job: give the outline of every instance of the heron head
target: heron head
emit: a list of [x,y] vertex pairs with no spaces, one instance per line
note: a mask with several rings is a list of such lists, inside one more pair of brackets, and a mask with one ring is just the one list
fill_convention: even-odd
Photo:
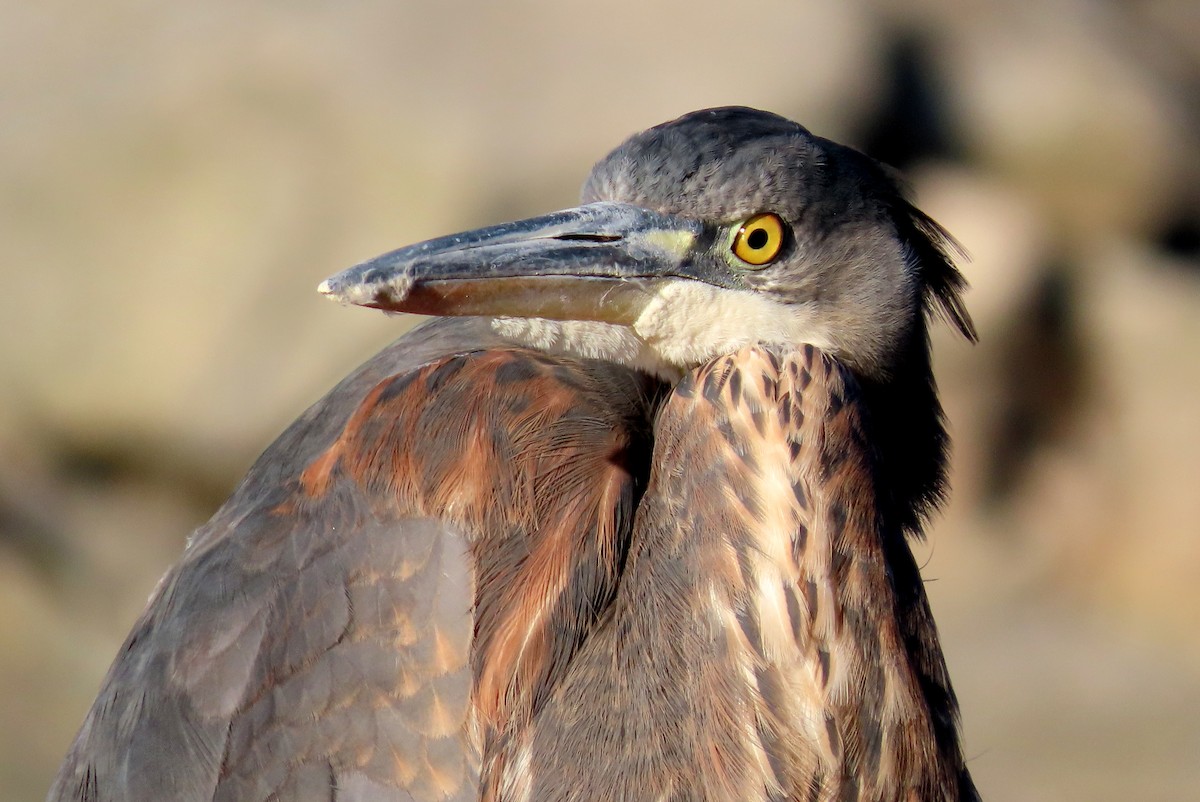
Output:
[[741,107],[698,111],[633,136],[596,164],[584,185],[582,206],[534,218],[436,239],[390,252],[331,277],[319,289],[336,300],[388,310],[438,315],[495,316],[497,328],[532,345],[616,360],[666,375],[753,343],[787,346],[809,343],[826,350],[866,377],[885,379],[899,355],[925,337],[925,313],[940,310],[969,338],[975,335],[958,295],[964,283],[949,257],[955,246],[943,230],[908,202],[899,183],[886,168],[856,151],[815,136],[799,125],[776,115]]

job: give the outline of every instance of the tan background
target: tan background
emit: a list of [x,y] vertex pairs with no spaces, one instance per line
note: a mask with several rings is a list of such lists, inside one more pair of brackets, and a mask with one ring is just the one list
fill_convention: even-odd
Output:
[[963,707],[967,749],[986,800],[1200,800],[1200,4],[1045,1],[1018,12],[999,2],[650,2],[207,2],[0,0],[0,800],[41,798],[114,652],[159,576],[268,440],[341,375],[401,331],[408,321],[335,306],[313,292],[321,278],[372,254],[430,236],[572,204],[589,164],[631,132],[699,107],[738,102],[772,109],[904,164],[925,206],[967,244],[972,306],[984,341],[974,349],[939,332],[939,370],[957,439],[954,500],[921,552]]

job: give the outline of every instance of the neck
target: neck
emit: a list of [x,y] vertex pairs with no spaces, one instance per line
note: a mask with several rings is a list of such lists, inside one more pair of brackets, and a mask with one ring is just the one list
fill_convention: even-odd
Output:
[[[865,423],[870,429],[871,445],[877,456],[881,502],[887,520],[909,535],[919,536],[925,519],[944,500],[948,438],[931,366],[926,322],[920,317],[886,376],[874,378],[856,374],[854,381],[862,395]],[[677,361],[648,343],[625,326],[593,321],[558,321],[535,318],[496,318],[491,321],[492,330],[525,346],[545,352],[618,363],[673,384],[685,373]],[[751,343],[733,343],[728,349],[730,353]],[[802,341],[820,348],[821,344],[806,338]]]
[[547,791],[566,766],[590,773],[581,780],[601,798],[697,797],[746,800],[819,797],[875,802],[976,799],[957,741],[956,707],[919,574],[901,534],[905,519],[894,512],[919,506],[886,502],[880,488],[881,457],[873,448],[865,395],[844,367],[810,347],[781,357],[757,347],[719,358],[685,376],[658,411],[650,482],[637,515],[628,559],[610,616],[591,637],[542,717],[528,752],[534,791]]

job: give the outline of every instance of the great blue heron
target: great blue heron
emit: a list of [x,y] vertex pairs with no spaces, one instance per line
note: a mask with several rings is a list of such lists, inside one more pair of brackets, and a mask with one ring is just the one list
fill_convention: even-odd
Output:
[[365,263],[323,283],[323,293],[359,305],[453,317],[429,321],[367,363],[306,412],[265,453],[165,576],[117,657],[49,793],[61,800],[968,800],[977,798],[959,746],[956,704],[918,570],[906,542],[943,497],[946,436],[929,360],[927,316],[938,311],[973,339],[946,233],[907,201],[886,168],[778,116],[741,107],[695,112],[632,137],[593,168],[578,208],[418,244]]

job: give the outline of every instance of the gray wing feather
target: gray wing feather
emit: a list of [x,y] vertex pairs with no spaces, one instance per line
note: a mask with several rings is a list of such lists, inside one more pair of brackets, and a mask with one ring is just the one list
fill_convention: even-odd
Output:
[[649,418],[658,389],[652,380],[616,365],[548,358],[516,347],[479,320],[457,319],[427,323],[364,365],[309,410],[265,451],[225,505],[194,534],[179,564],[168,572],[117,658],[50,792],[50,800],[477,799],[522,765],[512,747],[613,599],[639,491],[649,468]]
[[[51,792],[51,799],[214,799],[331,798],[334,788],[358,788],[366,798],[474,798],[478,763],[462,731],[472,681],[467,658],[471,628],[470,572],[463,535],[427,518],[360,525],[350,537],[305,563],[238,579],[238,567],[216,560],[174,571],[122,650]],[[437,659],[435,645],[450,641],[456,660]],[[457,727],[437,726],[442,720],[455,720]],[[407,560],[394,559],[396,550],[405,550]]]
[[311,509],[292,506],[292,487],[303,467],[333,441],[365,394],[385,377],[410,372],[444,355],[502,343],[481,321],[457,320],[426,324],[372,359],[306,412],[262,455],[227,503],[192,538],[182,560],[163,578],[117,657],[50,790],[49,800],[246,800],[322,798],[401,799],[475,798],[478,757],[464,739],[471,675],[467,659],[472,629],[472,575],[465,536],[442,522],[385,511],[345,481]]

